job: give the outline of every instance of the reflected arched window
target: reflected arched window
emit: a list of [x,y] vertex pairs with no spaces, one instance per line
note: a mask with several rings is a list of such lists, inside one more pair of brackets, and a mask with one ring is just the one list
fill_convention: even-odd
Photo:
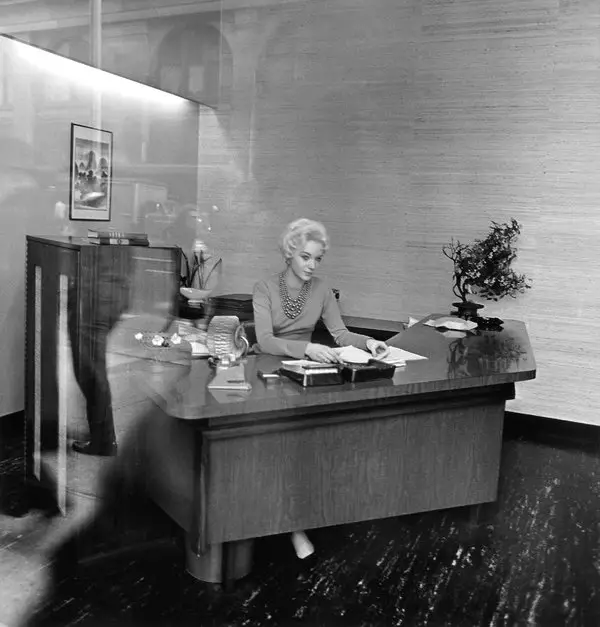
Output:
[[56,53],[76,61],[84,63],[89,63],[90,59],[90,47],[88,42],[82,37],[76,37],[74,38],[64,39],[58,42],[58,45],[52,49]]
[[158,49],[154,82],[160,88],[206,104],[215,107],[222,102],[222,80],[223,65],[229,63],[231,58],[228,45],[217,28],[208,24],[199,24],[195,25],[176,27],[165,36]]
[[[89,63],[90,53],[89,43],[81,37],[66,39],[64,38],[57,41],[56,44],[48,48],[49,50],[67,58],[84,63]],[[46,101],[50,104],[64,103],[73,99],[74,95],[64,81],[57,82],[53,80],[47,80],[45,86],[45,95]]]

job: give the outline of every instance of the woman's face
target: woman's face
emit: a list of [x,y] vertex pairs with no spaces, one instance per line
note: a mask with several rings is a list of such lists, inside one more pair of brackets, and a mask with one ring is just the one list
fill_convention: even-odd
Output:
[[290,259],[289,266],[292,272],[300,281],[304,282],[310,279],[322,260],[324,253],[323,245],[315,241],[307,241],[305,246],[296,250]]

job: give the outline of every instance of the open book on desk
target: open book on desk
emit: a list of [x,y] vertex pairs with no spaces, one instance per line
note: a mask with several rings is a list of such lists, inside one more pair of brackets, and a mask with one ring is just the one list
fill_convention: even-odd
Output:
[[284,360],[280,369],[281,373],[296,381],[305,387],[319,385],[341,384],[343,380],[339,364],[315,362],[308,360],[299,359],[301,360]]
[[334,349],[340,360],[350,363],[367,363],[372,359],[376,359],[384,363],[398,367],[405,365],[406,361],[428,359],[426,357],[394,347],[389,346],[389,352],[384,358],[374,358],[371,353],[362,349],[352,346],[339,347]]

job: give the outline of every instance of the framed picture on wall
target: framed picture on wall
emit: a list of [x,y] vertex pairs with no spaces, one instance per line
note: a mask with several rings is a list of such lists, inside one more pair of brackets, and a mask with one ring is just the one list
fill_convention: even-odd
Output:
[[73,123],[71,124],[70,195],[69,216],[71,220],[109,221],[111,216],[112,167],[113,159],[113,136],[112,132]]

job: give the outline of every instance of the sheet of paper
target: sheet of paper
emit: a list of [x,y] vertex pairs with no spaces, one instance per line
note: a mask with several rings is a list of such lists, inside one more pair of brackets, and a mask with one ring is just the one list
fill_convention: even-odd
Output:
[[338,347],[334,349],[339,359],[349,363],[368,363],[372,357],[371,353],[368,352],[353,346],[346,346],[342,347]]
[[404,362],[412,360],[419,360],[428,359],[427,357],[394,347],[390,347],[390,353],[384,358],[379,361],[386,363],[391,363]]
[[209,356],[209,351],[206,345],[200,342],[192,341],[188,341],[192,349],[192,356]]

